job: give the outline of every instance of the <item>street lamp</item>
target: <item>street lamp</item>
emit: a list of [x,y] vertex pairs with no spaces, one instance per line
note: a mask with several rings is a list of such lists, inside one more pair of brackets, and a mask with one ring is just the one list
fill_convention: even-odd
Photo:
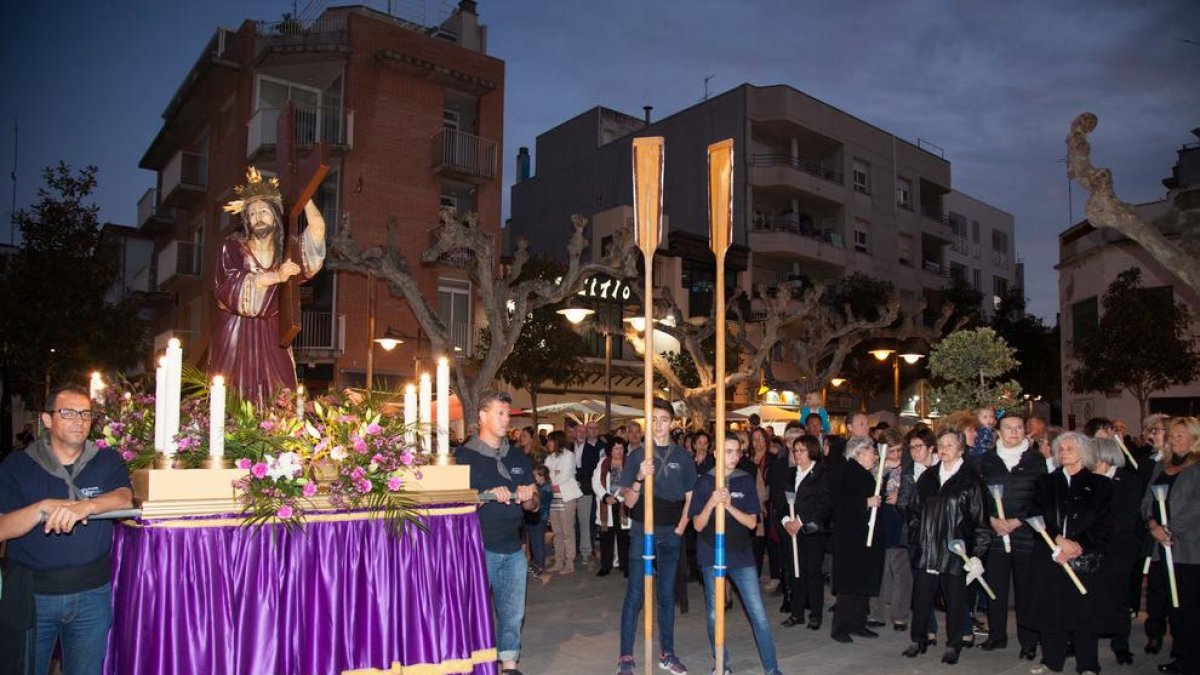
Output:
[[892,361],[893,375],[894,410],[898,421],[900,413],[900,362],[902,358],[907,365],[914,365],[925,356],[925,346],[923,341],[918,338],[913,338],[906,341],[901,345],[899,350],[883,345],[877,346],[868,352],[880,362],[886,361],[890,356]]
[[374,342],[387,352],[392,352],[398,345],[406,343],[402,335],[389,326],[383,337],[375,338]]
[[[623,308],[619,305],[607,304],[600,304],[601,311],[596,319],[596,326],[605,337],[605,429],[606,433],[611,431],[612,380],[611,375],[613,334],[616,330]],[[589,308],[574,306],[569,306],[563,309],[557,310],[558,314],[563,315],[572,324],[577,326],[597,312]]]

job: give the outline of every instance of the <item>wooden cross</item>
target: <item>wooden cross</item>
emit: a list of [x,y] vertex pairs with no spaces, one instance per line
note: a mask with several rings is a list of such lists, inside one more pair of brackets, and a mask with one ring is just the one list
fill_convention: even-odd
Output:
[[[286,221],[283,225],[287,250],[286,258],[300,263],[301,253],[298,248],[299,218],[309,200],[313,197],[329,170],[329,150],[326,143],[318,141],[307,158],[301,161],[297,157],[295,124],[296,110],[294,103],[289,100],[281,111],[276,128],[276,154],[282,201],[286,211]],[[301,315],[299,285],[302,279],[298,274],[285,282],[280,290],[279,333],[280,347],[289,347],[300,330]]]

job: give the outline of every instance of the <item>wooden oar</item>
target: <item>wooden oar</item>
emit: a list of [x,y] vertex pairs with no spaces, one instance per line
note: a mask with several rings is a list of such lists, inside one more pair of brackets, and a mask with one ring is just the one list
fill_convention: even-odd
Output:
[[[716,259],[715,318],[716,353],[715,364],[716,424],[715,428],[716,470],[716,490],[726,488],[725,443],[726,312],[725,260],[732,233],[733,139],[727,139],[708,146],[708,160],[710,247]],[[725,550],[725,507],[716,511],[714,557],[714,636],[715,672],[719,675],[724,673],[726,561]]]
[[[654,373],[653,366],[653,258],[662,238],[662,189],[664,158],[664,139],[660,137],[633,138],[632,157],[634,204],[634,235],[643,256],[644,266],[644,404],[646,425],[644,447],[644,458],[653,459],[654,441],[652,422]],[[646,675],[652,675],[654,664],[653,644],[654,570],[654,531],[653,506],[654,473],[645,477],[643,492],[641,496],[644,511],[643,560],[644,592],[643,612],[644,616],[644,664]]]

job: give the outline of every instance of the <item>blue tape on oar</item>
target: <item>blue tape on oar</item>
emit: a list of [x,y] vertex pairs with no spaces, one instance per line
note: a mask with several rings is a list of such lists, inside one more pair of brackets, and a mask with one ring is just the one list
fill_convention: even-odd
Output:
[[643,548],[644,576],[648,577],[653,576],[653,562],[655,558],[654,549],[654,537],[653,533],[647,533],[643,535]]
[[718,578],[724,577],[726,568],[725,543],[725,533],[716,533],[714,544],[714,576]]

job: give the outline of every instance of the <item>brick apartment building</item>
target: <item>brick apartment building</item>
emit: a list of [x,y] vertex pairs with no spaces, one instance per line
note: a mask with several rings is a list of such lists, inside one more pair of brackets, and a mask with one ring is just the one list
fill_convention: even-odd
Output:
[[[386,242],[389,219],[427,298],[434,298],[463,355],[471,351],[476,331],[472,293],[462,270],[450,265],[422,266],[416,257],[430,242],[442,205],[479,213],[480,228],[497,233],[500,221],[504,62],[487,55],[487,31],[479,22],[474,1],[463,0],[445,20],[431,27],[361,6],[330,7],[312,22],[244,22],[237,30],[217,29],[163,113],[163,125],[139,164],[157,173],[157,183],[139,201],[138,227],[155,238],[155,257],[140,279],[158,299],[154,330],[156,352],[174,335],[184,339],[186,360],[202,367],[206,364],[211,318],[217,310],[212,293],[213,271],[222,240],[241,225],[222,211],[251,164],[268,174],[276,173],[276,126],[281,107],[289,100],[296,106],[296,144],[302,158],[317,140],[330,145],[331,169],[315,198],[332,235],[348,213],[357,243],[363,247]],[[367,281],[362,275],[324,271],[302,288],[302,330],[293,347],[300,375],[309,388],[363,386],[369,342],[390,330],[406,337],[395,351],[375,350],[375,387],[393,387],[430,367],[430,349],[405,302],[391,296],[381,281],[377,288],[376,335],[368,335]]]

